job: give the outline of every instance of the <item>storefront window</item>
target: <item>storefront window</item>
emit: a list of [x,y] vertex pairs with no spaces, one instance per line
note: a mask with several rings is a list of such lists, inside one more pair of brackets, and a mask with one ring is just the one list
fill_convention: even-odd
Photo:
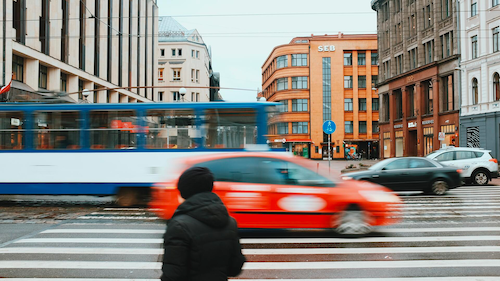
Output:
[[442,126],[441,127],[441,132],[445,133],[445,140],[440,143],[447,145],[445,146],[456,146],[456,140],[455,129],[455,125],[444,125]]
[[391,143],[390,136],[390,132],[384,132],[383,135],[383,157],[386,158],[390,158]]
[[433,151],[433,139],[434,135],[433,131],[433,127],[428,127],[423,129],[424,131],[424,155],[427,155]]
[[395,134],[396,140],[395,138],[396,152],[396,157],[402,157],[403,155],[403,147],[404,149],[403,140],[403,131],[396,131]]

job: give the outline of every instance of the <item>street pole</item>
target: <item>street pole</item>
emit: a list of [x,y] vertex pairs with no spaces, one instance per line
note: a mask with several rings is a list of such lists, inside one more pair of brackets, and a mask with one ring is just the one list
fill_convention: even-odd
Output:
[[328,134],[328,153],[329,169],[329,174],[330,172],[330,167],[331,151],[330,140],[331,134]]

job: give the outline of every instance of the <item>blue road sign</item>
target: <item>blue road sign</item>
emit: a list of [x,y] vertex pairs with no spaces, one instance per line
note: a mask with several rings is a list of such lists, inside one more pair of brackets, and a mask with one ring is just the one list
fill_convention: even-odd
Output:
[[329,120],[327,121],[325,121],[323,125],[323,131],[327,134],[332,134],[336,129],[336,125],[333,121]]

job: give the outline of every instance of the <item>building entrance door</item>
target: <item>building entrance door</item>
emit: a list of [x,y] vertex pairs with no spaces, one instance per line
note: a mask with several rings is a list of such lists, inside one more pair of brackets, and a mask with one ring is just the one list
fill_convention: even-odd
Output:
[[417,135],[417,131],[415,130],[413,130],[408,132],[408,139],[409,137],[408,143],[408,147],[407,156],[417,156]]

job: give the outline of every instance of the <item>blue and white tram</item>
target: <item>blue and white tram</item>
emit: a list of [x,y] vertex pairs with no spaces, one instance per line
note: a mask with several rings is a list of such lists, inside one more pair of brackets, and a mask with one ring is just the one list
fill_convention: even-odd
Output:
[[267,113],[275,107],[274,103],[259,102],[247,103],[145,103],[123,104],[28,104],[0,104],[0,194],[33,195],[117,195],[118,205],[129,206],[139,202],[141,197],[148,195],[150,186],[164,178],[172,168],[172,159],[187,155],[239,151],[252,144],[266,144],[267,122]]

